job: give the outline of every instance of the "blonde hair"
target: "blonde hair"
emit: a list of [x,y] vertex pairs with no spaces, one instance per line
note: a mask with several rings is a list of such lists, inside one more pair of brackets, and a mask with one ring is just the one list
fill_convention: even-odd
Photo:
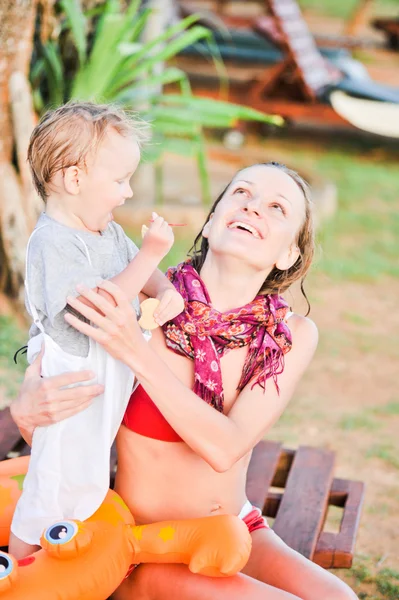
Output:
[[85,167],[88,154],[95,151],[109,128],[112,128],[125,137],[131,137],[141,146],[149,137],[149,125],[137,116],[112,105],[72,101],[53,110],[46,112],[32,133],[28,150],[28,160],[36,190],[45,203],[49,194],[48,187],[55,174],[72,166]]
[[[305,216],[296,238],[296,243],[300,251],[297,259],[293,265],[287,270],[281,270],[275,267],[269,273],[261,288],[259,293],[264,294],[282,294],[297,280],[301,280],[301,290],[308,304],[308,313],[310,309],[310,305],[303,287],[304,280],[310,268],[314,255],[315,248],[313,214],[311,195],[309,186],[305,180],[295,171],[290,169],[284,165],[276,162],[259,163],[259,165],[276,168],[287,174],[297,185],[303,194],[305,202]],[[193,266],[199,273],[204,263],[209,246],[208,240],[202,236],[203,229],[213,213],[217,205],[221,200],[229,187],[231,183],[231,181],[223,191],[212,206],[204,225],[196,238],[192,247],[190,250]]]

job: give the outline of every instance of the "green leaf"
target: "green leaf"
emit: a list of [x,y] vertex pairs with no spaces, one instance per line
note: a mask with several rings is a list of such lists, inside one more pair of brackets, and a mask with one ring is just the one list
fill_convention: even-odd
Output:
[[63,64],[58,47],[55,42],[50,41],[42,47],[44,65],[50,96],[49,100],[52,105],[58,106],[64,102],[64,94],[65,90],[63,68]]
[[163,96],[162,101],[166,104],[173,106],[179,110],[182,108],[189,108],[199,115],[218,115],[222,116],[227,120],[251,120],[272,123],[276,125],[281,125],[285,122],[279,115],[268,115],[249,107],[218,100],[214,99],[192,96],[187,97],[185,96],[168,94]]
[[125,105],[133,104],[134,102],[146,100],[149,101],[157,101],[159,97],[159,86],[162,86],[166,84],[181,82],[187,78],[186,74],[181,70],[174,67],[165,69],[161,74],[149,77],[144,80],[139,80],[132,83],[114,96],[114,101],[119,102]]
[[170,124],[184,124],[193,125],[195,124],[203,127],[216,128],[225,128],[234,126],[236,124],[236,120],[230,116],[227,117],[221,114],[208,114],[195,112],[189,108],[181,107],[177,110],[175,107],[168,107],[160,105],[156,105],[151,109],[151,114],[157,124],[160,121]]
[[19,475],[11,476],[10,475],[10,479],[15,480],[17,481],[18,487],[18,488],[21,492],[23,488],[23,483],[26,476],[25,474],[17,474]]
[[32,86],[35,87],[39,85],[42,78],[45,73],[45,66],[43,58],[38,58],[34,64],[33,65],[30,72],[30,81]]
[[163,120],[157,117],[152,123],[154,132],[156,133],[159,132],[167,136],[177,136],[191,138],[198,134],[198,126],[193,123],[187,122],[179,122],[177,118],[174,122],[167,119]]
[[[146,71],[151,70],[154,66],[160,62],[169,60],[175,56],[185,48],[194,42],[207,37],[211,37],[211,32],[205,28],[200,26],[196,26],[191,29],[180,36],[172,40],[162,48],[155,54],[148,54],[147,50],[147,46],[144,46],[142,53],[145,51],[147,58],[138,64],[135,69],[136,76]],[[138,60],[139,55],[135,55],[134,60]]]
[[137,53],[142,49],[143,45],[142,43],[136,42],[123,42],[118,46],[118,50],[122,58],[123,57],[129,57]]
[[191,140],[187,140],[180,138],[165,137],[162,142],[163,151],[174,153],[181,156],[192,157],[196,156],[197,150],[195,143]]
[[96,99],[102,99],[106,90],[108,89],[115,72],[119,66],[121,58],[117,49],[120,42],[120,29],[123,20],[120,15],[112,14],[108,14],[104,19],[101,31],[101,35],[96,35],[94,45],[91,53],[83,69],[80,69],[75,78],[71,96],[82,100]]
[[60,4],[67,17],[67,22],[70,28],[71,32],[78,54],[80,64],[82,65],[86,62],[87,50],[86,25],[86,19],[81,6],[80,0],[61,0]]
[[181,20],[176,24],[166,29],[166,31],[161,34],[157,37],[145,44],[142,51],[138,57],[139,59],[150,54],[153,49],[157,46],[162,44],[178,34],[187,30],[192,25],[199,20],[200,16],[199,14],[195,14]]

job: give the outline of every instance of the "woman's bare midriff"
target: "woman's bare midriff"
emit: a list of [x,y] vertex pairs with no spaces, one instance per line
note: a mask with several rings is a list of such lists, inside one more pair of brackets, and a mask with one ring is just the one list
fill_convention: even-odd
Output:
[[[121,426],[117,438],[118,460],[118,468],[115,488],[127,504],[139,525],[160,520],[189,518],[220,514],[239,514],[246,500],[245,489],[246,475],[250,457],[250,452],[234,465],[229,471],[222,473],[217,472],[183,442],[166,442],[145,437]],[[236,390],[246,355],[246,348],[230,351],[222,360],[221,367],[225,398],[225,413],[229,412],[237,396]],[[194,377],[194,368],[191,360],[176,354],[166,347],[162,333],[159,329],[154,334],[150,343],[157,352],[185,385],[192,388]]]

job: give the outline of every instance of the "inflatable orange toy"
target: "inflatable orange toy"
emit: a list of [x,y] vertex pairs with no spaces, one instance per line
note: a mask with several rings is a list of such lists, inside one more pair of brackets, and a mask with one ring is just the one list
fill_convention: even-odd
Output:
[[[9,554],[0,551],[0,600],[106,600],[123,580],[132,564],[155,562],[187,564],[192,572],[215,577],[233,575],[243,568],[248,559],[251,548],[251,537],[245,524],[237,516],[223,515],[177,521],[168,521],[139,526],[135,526],[133,516],[119,495],[110,490],[97,512],[84,522],[66,520],[50,526],[43,534],[41,539],[42,549],[24,559],[17,561]],[[21,493],[23,480],[28,466],[29,456],[0,462],[0,546],[7,546],[14,507]]]

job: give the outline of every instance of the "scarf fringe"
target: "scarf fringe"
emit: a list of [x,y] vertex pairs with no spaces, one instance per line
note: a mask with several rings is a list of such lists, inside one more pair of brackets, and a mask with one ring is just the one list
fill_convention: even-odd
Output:
[[223,413],[224,399],[223,395],[218,395],[213,392],[205,385],[197,379],[195,383],[193,391],[207,403],[211,405],[219,411]]
[[239,383],[238,390],[242,391],[249,382],[254,379],[251,389],[256,385],[260,385],[265,393],[267,379],[272,378],[278,394],[280,390],[278,384],[278,376],[283,372],[285,363],[283,350],[279,349],[273,349],[266,347],[261,358],[256,352],[249,352],[249,353],[244,365],[242,376]]

